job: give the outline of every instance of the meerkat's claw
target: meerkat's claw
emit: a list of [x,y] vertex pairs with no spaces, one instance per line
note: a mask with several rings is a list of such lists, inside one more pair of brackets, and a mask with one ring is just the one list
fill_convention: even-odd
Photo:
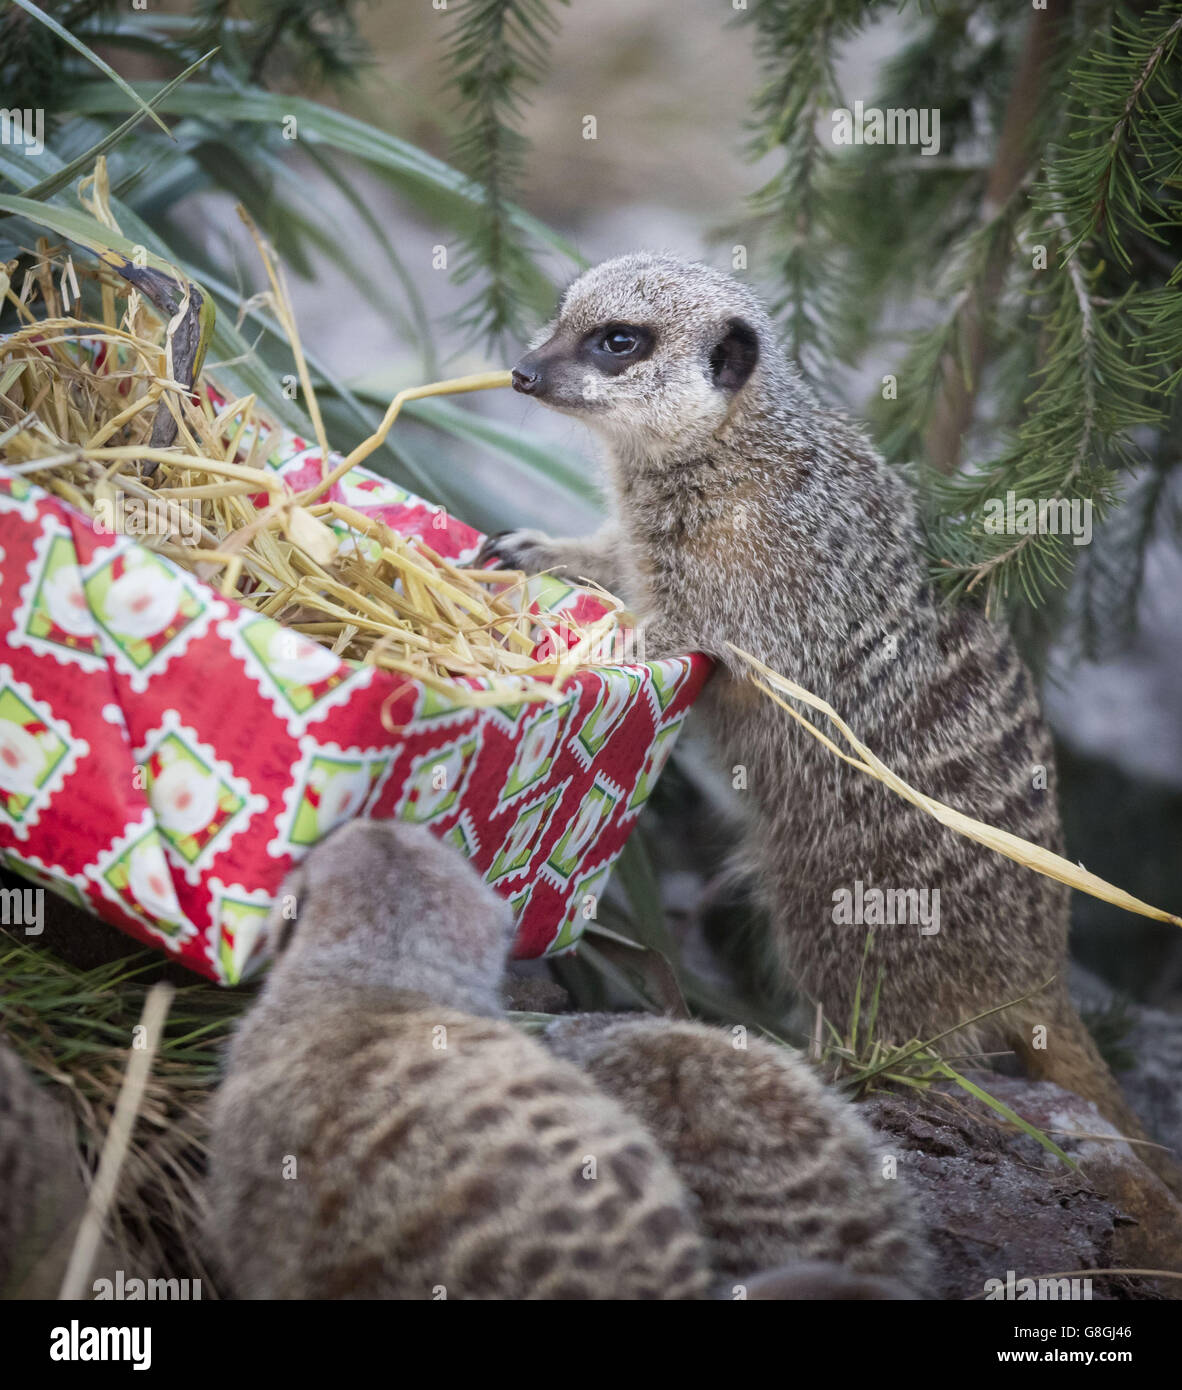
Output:
[[553,548],[549,537],[540,531],[532,529],[519,529],[502,532],[489,537],[481,548],[475,563],[479,566],[486,565],[492,559],[498,560],[503,568],[522,570],[533,575],[552,566],[554,562]]
[[488,535],[484,541],[472,562],[473,568],[484,568],[494,561],[501,563],[500,543],[512,533],[506,531]]

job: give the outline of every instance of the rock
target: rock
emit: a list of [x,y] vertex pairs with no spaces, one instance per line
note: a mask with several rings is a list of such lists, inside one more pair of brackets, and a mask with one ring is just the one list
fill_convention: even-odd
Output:
[[1118,1010],[1128,1022],[1128,1029],[1120,1040],[1121,1052],[1132,1065],[1116,1073],[1127,1100],[1153,1137],[1172,1150],[1182,1161],[1182,1014],[1124,1001],[1103,981],[1079,965],[1072,965],[1069,979],[1072,995],[1086,1015]]
[[[989,1074],[973,1077],[982,1088],[1040,1129],[1081,1165],[1073,1172],[985,1105],[950,1082],[926,1092],[907,1090],[868,1098],[861,1111],[900,1158],[900,1171],[917,1195],[935,1255],[935,1296],[960,1299],[983,1295],[988,1280],[1031,1277],[1115,1268],[1182,1270],[1182,1207],[1090,1104],[1050,1083]],[[1168,1298],[1182,1296],[1182,1281],[1096,1274],[1092,1279],[1092,1299]]]

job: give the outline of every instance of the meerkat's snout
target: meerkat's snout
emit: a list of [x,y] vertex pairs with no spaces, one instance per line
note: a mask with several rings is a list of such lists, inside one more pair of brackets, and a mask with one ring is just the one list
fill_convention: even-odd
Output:
[[537,367],[531,364],[527,356],[517,366],[512,369],[511,375],[513,389],[527,395],[534,394],[540,386],[541,380],[541,374]]
[[539,347],[525,354],[511,371],[513,389],[548,404],[561,404],[551,399],[555,384],[560,377],[564,360],[567,355],[557,333]]

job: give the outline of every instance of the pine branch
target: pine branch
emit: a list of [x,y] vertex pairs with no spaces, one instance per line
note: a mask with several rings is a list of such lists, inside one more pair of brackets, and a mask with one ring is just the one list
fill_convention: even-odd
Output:
[[[946,268],[937,292],[943,307],[938,323],[915,337],[909,353],[895,375],[899,385],[897,401],[892,404],[889,416],[881,407],[878,412],[883,428],[882,445],[888,456],[899,460],[926,456],[922,441],[955,373],[965,399],[974,394],[981,366],[976,354],[981,300],[985,284],[1000,261],[1000,249],[1012,245],[1018,208],[1016,198],[996,210],[990,220],[972,229]],[[999,286],[993,285],[993,300],[999,298]]]
[[[847,282],[839,306],[838,340],[842,358],[858,358],[869,346],[881,353],[885,340],[908,341],[899,325],[915,315],[916,302],[932,295],[934,282],[941,284],[937,296],[962,308],[966,265],[974,259],[973,239],[983,227],[981,205],[991,165],[989,150],[1004,122],[1013,69],[1011,26],[981,22],[981,4],[949,4],[916,22],[898,51],[885,61],[876,81],[873,107],[883,110],[911,107],[920,92],[926,107],[940,112],[940,153],[918,153],[908,145],[864,146],[843,152],[836,221],[843,229],[843,244],[848,250]],[[923,417],[917,421],[892,401],[887,407],[876,393],[871,408],[903,458],[920,450],[938,386],[938,354],[930,355],[921,382],[907,363],[900,384],[912,403],[923,397]],[[932,328],[945,344],[962,333],[959,315]]]
[[[1049,190],[1076,231],[1068,253],[1073,255],[1088,239],[1096,238],[1127,270],[1133,266],[1126,240],[1132,233],[1166,245],[1165,230],[1179,228],[1178,204],[1165,191],[1182,183],[1182,103],[1179,96],[1179,56],[1182,51],[1182,15],[1172,3],[1136,19],[1126,15],[1114,22],[1110,40],[1085,55],[1072,74],[1072,113],[1075,121],[1068,148],[1053,151]],[[1182,263],[1174,267],[1170,283],[1176,283],[1182,272]]]
[[505,335],[524,336],[524,308],[531,304],[531,260],[511,222],[510,207],[520,186],[528,146],[518,127],[526,93],[536,85],[544,71],[550,40],[558,25],[549,0],[465,0],[456,13],[456,27],[448,57],[452,86],[459,98],[463,128],[452,149],[456,163],[484,189],[485,198],[453,273],[458,284],[482,275],[485,282],[480,291],[459,310],[458,325],[495,343]]
[[[932,466],[945,473],[953,473],[959,465],[962,441],[972,421],[977,393],[988,350],[990,308],[997,299],[1006,270],[1004,257],[1010,244],[1000,237],[992,239],[978,278],[958,308],[960,353],[957,359],[943,358],[941,391],[933,407],[927,432],[925,454]],[[1000,210],[1009,207],[1037,159],[1037,115],[1048,94],[1061,22],[1068,10],[1068,0],[1047,0],[1046,9],[1031,13],[1022,58],[1012,86],[992,166],[984,192],[981,213],[983,224],[997,223]]]
[[[1169,431],[1164,408],[1182,384],[1182,296],[1176,286],[1182,226],[1177,199],[1181,114],[1176,97],[1182,52],[1176,7],[1131,20],[1057,27],[1057,50],[1042,29],[1042,65],[1028,51],[1013,90],[981,208],[992,219],[971,234],[947,269],[938,295],[944,307],[939,323],[920,337],[899,374],[900,394],[884,444],[896,455],[916,449],[921,428],[928,430],[929,465],[918,473],[933,572],[953,595],[983,594],[988,607],[1020,596],[1033,608],[1065,584],[1086,550],[1056,530],[992,525],[1005,498],[1046,507],[1079,504],[1096,525],[1116,500],[1124,474],[1142,465]],[[1127,524],[1107,523],[1111,546],[1125,555],[1124,612],[1133,610],[1156,494],[1137,484]],[[1004,430],[1003,445],[967,469],[950,474],[980,402],[992,411],[991,428]],[[1092,586],[1085,607],[1109,584],[1098,568],[1085,563],[1079,583]],[[1050,243],[1051,270],[1032,268],[1021,248]],[[1036,124],[1030,102],[1035,68],[1041,69],[1043,114]],[[1096,195],[1102,176],[1115,193],[1102,208]]]
[[[1140,458],[1132,441],[1138,428],[1160,423],[1163,412],[1156,392],[1158,373],[1136,348],[1127,302],[1097,298],[1094,272],[1089,277],[1077,256],[1069,258],[1056,277],[1035,320],[1043,329],[1042,361],[1035,390],[1028,399],[1026,415],[997,460],[945,481],[933,491],[939,517],[931,528],[945,552],[938,555],[938,567],[954,592],[968,593],[984,585],[990,605],[1018,590],[1033,606],[1042,601],[1049,586],[1063,585],[1077,555],[1069,535],[1044,530],[1017,534],[987,528],[986,510],[1009,494],[1038,501],[1087,504],[1097,522],[1115,498],[1118,473]],[[1071,236],[1065,219],[1057,213],[1052,223],[1065,253]]]
[[1143,584],[1149,548],[1154,541],[1172,539],[1176,546],[1182,537],[1182,398],[1173,396],[1171,415],[1149,455],[1146,467],[1135,477],[1120,507],[1108,519],[1083,557],[1071,621],[1079,650],[1090,659],[1102,659],[1124,650],[1137,627],[1138,601]]
[[835,353],[831,327],[837,319],[842,265],[834,249],[841,241],[826,215],[834,179],[835,149],[817,130],[842,103],[834,70],[835,47],[868,21],[877,0],[762,0],[750,14],[756,28],[755,50],[765,74],[765,83],[755,97],[754,112],[759,134],[752,144],[753,158],[778,150],[782,158],[781,170],[753,196],[753,212],[772,232],[774,280],[781,288],[772,308],[782,322],[789,350],[806,377],[819,382]]

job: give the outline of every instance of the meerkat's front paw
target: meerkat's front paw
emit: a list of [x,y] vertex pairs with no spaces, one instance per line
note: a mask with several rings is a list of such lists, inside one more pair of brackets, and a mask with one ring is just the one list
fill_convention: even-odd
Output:
[[494,558],[500,562],[502,567],[522,570],[529,574],[535,574],[561,563],[561,558],[551,538],[538,530],[524,528],[500,533],[487,538],[477,556],[475,564],[481,567]]

